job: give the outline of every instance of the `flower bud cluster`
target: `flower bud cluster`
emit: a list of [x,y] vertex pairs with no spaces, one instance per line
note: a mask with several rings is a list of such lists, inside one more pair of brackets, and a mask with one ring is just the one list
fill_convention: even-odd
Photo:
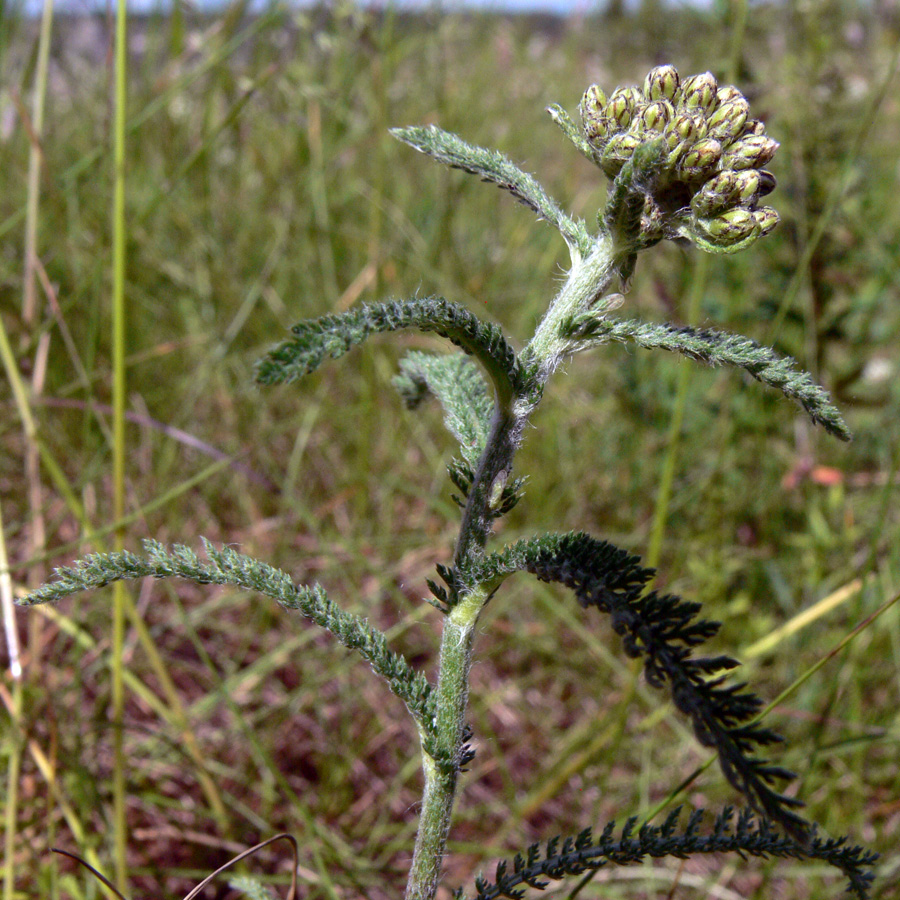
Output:
[[608,177],[614,179],[639,146],[650,141],[662,141],[662,160],[647,190],[641,225],[641,242],[647,246],[664,238],[685,238],[708,250],[727,251],[743,248],[774,228],[779,217],[773,208],[758,205],[760,199],[775,189],[775,177],[765,169],[779,144],[765,134],[763,122],[750,117],[749,103],[735,86],[720,87],[709,71],[683,80],[672,65],[651,69],[641,87],[618,87],[609,98],[597,84],[587,89],[580,104],[583,133],[595,158]]

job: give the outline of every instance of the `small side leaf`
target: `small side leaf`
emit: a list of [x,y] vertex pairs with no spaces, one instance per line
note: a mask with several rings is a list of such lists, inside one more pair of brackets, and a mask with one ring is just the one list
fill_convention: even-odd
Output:
[[231,585],[260,593],[273,599],[287,609],[297,610],[316,624],[330,631],[342,645],[357,652],[370,663],[374,670],[386,679],[392,690],[407,706],[425,734],[432,733],[434,715],[431,685],[422,674],[414,670],[405,657],[389,649],[384,634],[370,625],[365,619],[342,610],[331,601],[320,586],[296,586],[288,573],[228,548],[218,549],[208,541],[203,540],[208,562],[203,562],[194,551],[183,545],[175,545],[170,551],[157,541],[144,541],[145,557],[126,551],[88,555],[70,567],[56,568],[53,580],[20,600],[21,605],[54,602],[68,595],[105,586],[116,581],[147,577],[161,578],[176,577],[202,584]]
[[460,444],[463,458],[474,468],[483,452],[489,434],[493,407],[483,376],[471,358],[464,354],[438,355],[412,351],[400,362],[400,374],[393,381],[409,405],[414,405],[421,401],[426,390],[435,396],[444,410],[446,426]]
[[433,125],[393,128],[390,133],[399,140],[445,164],[479,176],[507,191],[541,218],[553,225],[559,230],[573,254],[586,255],[594,243],[583,223],[568,216],[533,177],[520,169],[500,152],[470,144],[454,134],[442,130]]
[[289,383],[313,372],[328,358],[337,359],[372,335],[411,328],[444,337],[478,359],[485,368],[502,400],[507,400],[525,387],[528,377],[512,347],[498,326],[483,321],[462,306],[438,297],[366,305],[341,313],[301,322],[293,328],[294,337],[274,347],[257,365],[257,380],[264,384]]
[[840,413],[832,403],[828,392],[815,382],[810,374],[798,368],[792,359],[778,356],[774,351],[744,336],[711,330],[586,315],[572,323],[570,332],[577,349],[586,349],[611,342],[632,343],[647,349],[661,349],[679,353],[711,366],[726,365],[744,369],[757,380],[779,390],[786,396],[799,402],[813,421],[841,440],[850,440],[852,436]]

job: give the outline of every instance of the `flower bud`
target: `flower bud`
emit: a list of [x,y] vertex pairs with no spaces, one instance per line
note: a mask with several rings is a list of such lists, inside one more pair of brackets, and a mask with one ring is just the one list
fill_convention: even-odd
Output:
[[744,99],[743,95],[739,89],[731,85],[718,88],[717,95],[717,103],[720,104],[726,103],[736,99]]
[[715,167],[722,155],[722,145],[713,138],[705,138],[692,146],[682,158],[679,164],[679,174],[688,177],[693,177],[708,173]]
[[664,131],[667,125],[674,117],[674,108],[671,103],[666,100],[651,102],[642,110],[639,117],[635,119],[635,123],[643,130],[655,131],[660,133]]
[[739,97],[720,104],[708,119],[708,135],[721,141],[729,141],[738,137],[741,133],[749,114],[749,105],[744,98]]
[[748,210],[739,207],[727,211],[715,217],[698,221],[699,229],[710,242],[722,247],[732,246],[751,237],[758,232],[761,227],[757,221],[754,214]]
[[718,173],[707,181],[703,186],[694,196],[691,203],[691,207],[695,215],[701,218],[707,218],[725,210],[734,203],[737,187],[737,173],[732,170],[727,170]]
[[608,101],[605,93],[599,85],[593,83],[585,92],[581,100],[580,107],[582,118],[599,116],[603,114]]
[[683,83],[681,95],[681,105],[687,109],[697,109],[707,114],[716,107],[718,85],[714,76],[709,71],[701,74],[692,76]]
[[722,168],[745,169],[754,169],[762,167],[770,161],[779,145],[777,142],[765,135],[753,135],[742,138],[729,146],[722,160]]
[[606,115],[618,125],[620,129],[625,129],[630,125],[641,99],[637,88],[629,87],[627,88],[618,88],[611,97],[606,107]]
[[760,229],[760,235],[764,235],[770,233],[777,225],[779,221],[779,215],[773,208],[764,206],[754,210],[753,215],[755,220]]
[[640,144],[640,139],[630,132],[615,134],[606,146],[601,161],[601,166],[608,177],[613,178],[618,174],[625,162],[629,159]]
[[674,66],[667,65],[654,68],[646,75],[643,87],[643,92],[646,98],[651,101],[664,100],[675,102],[680,83],[680,78]]
[[594,147],[598,149],[602,147],[606,142],[614,125],[610,120],[605,117],[599,117],[595,119],[584,119],[583,132],[588,142]]
[[744,126],[741,136],[758,135],[763,135],[765,132],[765,123],[758,119],[749,119]]

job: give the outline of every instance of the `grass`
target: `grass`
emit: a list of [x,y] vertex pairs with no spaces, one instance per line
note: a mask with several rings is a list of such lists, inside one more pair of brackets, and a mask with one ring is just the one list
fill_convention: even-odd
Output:
[[[420,602],[435,562],[447,560],[455,515],[443,470],[452,448],[435,409],[413,419],[387,386],[402,347],[428,344],[422,337],[374,343],[295,388],[261,391],[251,383],[253,360],[296,320],[364,301],[437,291],[524,334],[552,291],[566,248],[499,192],[429,163],[387,137],[387,127],[431,121],[512,156],[579,214],[590,217],[603,196],[602,178],[562,142],[542,108],[555,100],[573,110],[586,84],[630,82],[663,59],[685,71],[727,71],[735,58],[735,19],[684,10],[670,13],[662,42],[658,22],[379,15],[344,7],[246,18],[238,7],[211,19],[156,17],[133,23],[126,126],[127,384],[126,547],[148,535],[191,543],[198,533],[263,556],[374,619],[419,666],[432,667],[438,614]],[[834,388],[857,439],[848,448],[809,430],[789,404],[732,374],[692,370],[659,560],[660,581],[721,617],[726,652],[776,642],[747,661],[747,677],[774,699],[899,590],[897,252],[900,223],[893,198],[900,113],[892,90],[876,105],[892,66],[892,24],[824,0],[803,9],[754,8],[739,48],[739,82],[783,145],[775,164],[782,228],[745,255],[709,263],[698,319],[774,341]],[[125,730],[129,896],[179,896],[235,851],[284,828],[299,837],[306,897],[393,896],[405,880],[420,780],[415,733],[398,703],[329,640],[250,596],[135,584],[131,595],[148,631],[125,630]],[[92,535],[114,525],[111,417],[113,371],[109,298],[112,284],[111,23],[56,20],[45,99],[37,235],[39,318],[21,315],[30,137],[15,102],[31,107],[39,28],[7,10],[1,35],[0,310],[19,374],[31,384],[46,353],[43,387],[27,399],[36,430],[26,434],[9,381],[0,388],[0,492],[6,545],[17,589],[106,539]],[[470,884],[473,873],[530,840],[648,811],[706,760],[683,721],[638,679],[601,621],[588,628],[558,591],[518,581],[498,596],[485,624],[470,711],[479,745],[454,826],[446,884]],[[5,807],[15,812],[14,897],[99,897],[97,884],[47,849],[59,843],[114,871],[109,593],[19,616],[26,674],[20,689],[3,675],[5,771]],[[679,380],[677,360],[614,348],[576,360],[548,398],[519,459],[530,478],[526,499],[504,526],[509,537],[544,527],[589,529],[639,553],[647,553]],[[797,771],[811,817],[884,853],[875,898],[892,897],[899,871],[900,612],[893,606],[769,714],[789,740],[780,760]],[[611,874],[604,897],[660,897],[678,878],[716,896],[813,898],[840,894],[836,879],[809,866],[726,864]],[[666,246],[642,262],[627,302],[658,318],[686,320],[694,270],[691,255]],[[736,798],[710,769],[679,800],[718,807]],[[800,629],[780,636],[779,627],[859,577],[863,586]],[[30,511],[26,456],[41,446],[42,505]],[[278,845],[249,866],[287,878]],[[216,463],[196,440],[229,454],[244,468]],[[46,551],[35,544],[35,512],[44,524]]]

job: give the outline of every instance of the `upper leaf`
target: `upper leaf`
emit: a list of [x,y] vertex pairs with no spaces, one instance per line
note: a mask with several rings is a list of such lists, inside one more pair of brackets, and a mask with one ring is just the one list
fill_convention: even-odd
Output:
[[484,180],[495,184],[510,193],[539,216],[554,225],[561,233],[573,253],[585,256],[594,242],[583,223],[568,216],[533,177],[520,169],[500,152],[470,144],[456,135],[432,125],[397,128],[391,129],[391,134],[405,143],[445,164],[479,176]]
[[361,306],[343,313],[300,322],[293,329],[294,337],[274,347],[257,365],[257,380],[264,384],[292,382],[314,371],[328,358],[337,359],[373,334],[412,328],[441,335],[477,358],[486,370],[503,402],[526,388],[528,376],[512,347],[498,326],[481,320],[464,307],[436,296]]
[[814,381],[810,374],[798,368],[792,359],[778,356],[774,351],[744,336],[711,330],[667,324],[648,323],[587,314],[570,324],[569,332],[573,343],[573,350],[585,349],[614,341],[622,343],[632,342],[647,349],[661,349],[680,353],[711,366],[728,365],[743,369],[756,379],[775,388],[801,404],[813,421],[841,440],[850,440],[852,436],[840,413],[832,403],[828,392]]

